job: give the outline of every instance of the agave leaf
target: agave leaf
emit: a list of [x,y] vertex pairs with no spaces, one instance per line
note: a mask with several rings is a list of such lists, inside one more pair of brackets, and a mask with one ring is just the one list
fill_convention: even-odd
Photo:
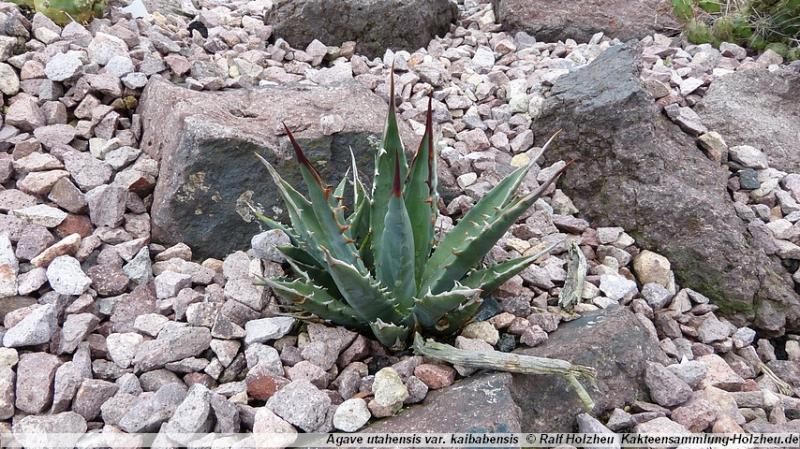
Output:
[[459,332],[465,325],[469,323],[478,311],[483,300],[478,296],[468,301],[461,303],[459,306],[445,314],[436,324],[432,330],[441,334],[454,334]]
[[477,288],[471,288],[457,284],[454,289],[438,294],[433,294],[429,292],[420,298],[415,299],[414,314],[421,326],[425,328],[435,328],[438,321],[446,314],[456,309],[462,304],[475,300],[481,294],[481,290]]
[[346,208],[344,200],[344,192],[348,178],[349,172],[349,168],[334,191],[333,195],[331,199],[331,206],[334,210],[336,214],[336,218],[338,222],[342,223],[346,222],[345,215]]
[[281,245],[276,247],[286,258],[291,259],[295,261],[305,265],[314,266],[320,269],[324,269],[309,253],[302,249],[298,247],[291,245]]
[[[298,192],[280,176],[271,163],[256,152],[256,156],[267,169],[273,179],[273,182],[278,188],[283,201],[287,209],[293,228],[300,232],[304,231],[306,221],[301,219],[303,213],[302,206],[310,204],[306,198]],[[264,216],[250,206],[252,211],[263,218],[258,218],[267,225],[284,226],[279,223]]]
[[336,188],[335,188],[333,197],[336,199],[338,204],[343,204],[344,198],[344,190],[345,190],[349,175],[349,167],[348,169],[343,177],[340,181]]
[[487,254],[493,246],[528,208],[543,194],[548,187],[558,179],[571,163],[569,163],[535,191],[513,201],[507,206],[501,210],[499,215],[491,222],[485,221],[479,231],[473,235],[467,237],[461,245],[453,251],[453,257],[448,265],[444,266],[432,279],[430,290],[434,293],[438,293],[450,289],[455,281],[459,280]]
[[505,261],[484,269],[475,270],[460,282],[466,287],[481,289],[481,296],[485,297],[536,260],[549,252],[561,242],[557,242],[550,245],[543,250],[535,254]]
[[263,282],[268,285],[275,294],[299,308],[335,324],[357,328],[364,328],[364,323],[360,321],[352,308],[332,296],[324,289],[307,280],[297,279],[290,281],[282,278],[274,279],[263,278]]
[[265,215],[259,211],[251,204],[247,202],[246,206],[250,209],[253,214],[259,221],[270,229],[278,229],[291,236],[292,231],[291,233],[290,229],[281,223]]
[[434,235],[434,225],[436,220],[438,200],[436,168],[436,156],[433,143],[432,112],[432,97],[429,97],[428,108],[426,119],[426,129],[417,152],[412,162],[409,176],[405,190],[405,203],[412,226],[415,251],[415,279],[417,287],[421,281],[424,270],[433,245]]
[[297,245],[300,239],[297,233],[292,228],[288,227],[277,221],[265,215],[256,209],[252,204],[248,202],[246,204],[256,218],[260,222],[269,229],[276,229],[281,231],[288,235],[293,245]]
[[380,250],[376,258],[376,276],[379,281],[390,290],[404,313],[410,309],[413,303],[412,299],[416,292],[415,273],[414,237],[411,223],[402,196],[402,182],[400,176],[399,156],[396,160],[394,184],[385,219],[385,223]]
[[387,323],[379,319],[371,323],[370,322],[370,327],[375,335],[382,344],[393,350],[401,350],[405,349],[405,342],[407,341],[410,334],[410,328],[406,326]]
[[372,235],[369,231],[360,242],[359,253],[363,262],[370,272],[374,272],[374,263],[373,254],[371,250],[372,244]]
[[371,202],[363,185],[359,177],[355,159],[351,148],[351,157],[353,173],[353,177],[354,213],[348,217],[350,228],[350,236],[356,241],[359,248],[369,232],[370,220]]
[[314,264],[306,264],[296,260],[286,255],[286,261],[290,266],[292,271],[298,276],[312,283],[317,286],[325,289],[338,299],[342,299],[335,284],[327,271],[318,267]]
[[257,155],[271,175],[275,184],[278,188],[288,212],[292,226],[298,239],[299,246],[311,254],[320,265],[324,264],[324,258],[319,247],[329,246],[326,235],[322,230],[310,202],[304,196],[298,192],[279,175],[272,165],[261,156]]
[[353,266],[362,273],[366,271],[364,266],[359,257],[353,241],[348,234],[348,226],[337,220],[336,213],[329,203],[331,188],[324,184],[319,174],[314,166],[306,157],[288,127],[284,124],[285,129],[290,140],[300,167],[301,174],[308,188],[311,206],[327,243],[327,247],[335,257]]
[[544,152],[553,140],[561,131],[554,134],[545,144],[536,156],[532,157],[528,165],[519,168],[505,178],[481,198],[440,242],[427,262],[420,287],[420,292],[428,289],[438,280],[444,267],[450,264],[455,257],[454,253],[463,243],[467,239],[478,234],[484,226],[485,222],[494,220],[503,206],[507,205],[510,200],[516,192],[520,184],[535,162]]
[[353,266],[343,261],[333,258],[326,249],[324,252],[329,271],[339,291],[344,299],[352,308],[360,319],[366,322],[374,322],[377,318],[387,322],[402,322],[402,317],[397,310],[397,304],[387,289],[382,286],[379,282],[360,272]]
[[400,173],[401,179],[405,179],[407,175],[407,160],[399,132],[394,102],[395,96],[394,74],[392,69],[392,74],[390,78],[390,96],[389,107],[382,146],[375,161],[375,171],[373,180],[372,203],[372,208],[370,216],[371,228],[373,236],[373,250],[376,260],[380,258],[380,246],[383,242],[383,234],[385,223],[385,219],[393,189],[395,161],[400,160]]
[[299,248],[292,246],[279,246],[278,249],[286,258],[294,270],[315,284],[326,289],[335,297],[341,297],[334,281],[326,269],[319,265],[313,257],[305,251]]
[[353,172],[353,180],[352,178],[354,204],[358,204],[364,199],[369,200],[366,189],[362,183],[355,156],[353,152],[352,147],[350,147],[351,163],[351,168]]
[[351,238],[355,241],[359,248],[369,233],[371,203],[368,198],[363,197],[362,201],[356,205],[355,213],[351,214],[349,218],[348,216],[350,228],[349,230]]

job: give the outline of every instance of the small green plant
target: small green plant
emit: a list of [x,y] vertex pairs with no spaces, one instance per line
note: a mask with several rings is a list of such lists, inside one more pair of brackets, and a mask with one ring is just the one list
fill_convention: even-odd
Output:
[[687,22],[694,18],[694,5],[692,0],[673,0],[672,3],[674,12],[677,18],[683,21]]
[[719,43],[711,32],[711,28],[705,23],[693,19],[686,24],[684,32],[689,41],[696,44],[707,43],[711,43],[715,45],[719,45]]
[[711,13],[720,13],[722,9],[722,4],[717,0],[698,0],[698,7],[706,12]]
[[96,17],[102,17],[105,12],[107,4],[106,0],[8,0],[12,3],[26,7],[32,10],[43,14],[62,27],[72,21],[76,21],[80,23],[87,23]]
[[756,51],[772,50],[791,60],[800,58],[800,0],[672,0],[675,16],[685,23],[685,35],[690,42],[696,44],[708,43],[717,46],[724,41],[744,46]]
[[434,146],[431,102],[429,98],[425,133],[410,166],[401,141],[394,103],[394,77],[390,83],[390,104],[383,140],[375,160],[373,184],[370,196],[362,183],[353,156],[352,173],[353,212],[348,215],[344,199],[348,175],[334,188],[325,183],[288,128],[284,125],[308,191],[307,198],[285,181],[268,161],[259,156],[271,175],[286,206],[291,226],[286,226],[264,215],[251,205],[254,214],[268,227],[281,230],[289,236],[291,244],[279,247],[295,275],[295,279],[285,278],[260,279],[276,295],[286,302],[284,313],[308,320],[319,320],[373,334],[381,343],[394,350],[405,350],[413,338],[413,349],[419,354],[466,366],[532,374],[556,374],[564,377],[589,411],[595,405],[577,378],[593,379],[595,370],[564,361],[495,351],[464,351],[430,340],[425,342],[420,335],[453,335],[473,319],[485,296],[552,249],[554,244],[536,253],[485,267],[479,266],[485,255],[528,208],[561,176],[566,166],[533,192],[518,195],[517,190],[538,156],[503,179],[469,210],[453,229],[436,242],[435,227],[438,212],[437,158]]

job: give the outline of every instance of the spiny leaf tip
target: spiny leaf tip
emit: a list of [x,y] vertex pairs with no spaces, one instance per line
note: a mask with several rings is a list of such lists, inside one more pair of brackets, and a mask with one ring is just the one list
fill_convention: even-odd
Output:
[[310,161],[308,160],[303,151],[285,122],[281,122],[286,132],[294,151],[296,157],[299,163],[305,166],[311,173],[318,185],[323,186],[325,185],[319,173]]
[[393,187],[392,194],[399,198],[402,194],[402,187],[400,171],[400,162],[399,155],[395,155],[395,165],[394,174]]

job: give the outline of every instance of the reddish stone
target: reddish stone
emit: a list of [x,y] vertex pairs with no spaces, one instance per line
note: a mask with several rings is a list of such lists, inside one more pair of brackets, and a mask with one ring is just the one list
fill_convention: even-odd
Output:
[[540,345],[548,340],[548,334],[537,325],[532,325],[524,330],[521,335],[520,342],[525,345],[530,347],[534,347]]
[[246,383],[248,396],[253,399],[265,401],[275,394],[282,387],[289,383],[287,379],[273,375],[258,369],[258,365],[249,371],[246,377]]
[[526,318],[516,317],[511,323],[508,327],[508,332],[515,335],[521,335],[532,326]]
[[589,228],[582,232],[581,239],[581,245],[588,245],[594,247],[596,247],[600,245],[597,234],[597,230]]
[[656,104],[659,109],[662,109],[671,104],[680,104],[682,98],[678,95],[673,94],[663,97],[656,101]]
[[734,419],[729,416],[725,415],[717,419],[712,428],[712,433],[745,433],[745,431],[736,423]]
[[49,193],[48,198],[57,204],[63,209],[74,214],[79,214],[86,211],[87,204],[83,193],[70,181],[68,177],[62,177],[53,185]]
[[96,265],[88,269],[87,274],[92,280],[92,286],[100,296],[112,296],[120,294],[126,291],[130,279],[123,273],[121,269],[113,267],[109,265]]
[[430,389],[435,390],[451,385],[454,381],[455,377],[455,371],[452,367],[436,364],[429,364],[425,363],[416,367],[414,371],[414,375],[427,385]]
[[304,360],[297,363],[293,366],[285,369],[288,378],[293,381],[300,379],[306,379],[319,388],[322,389],[326,388],[329,381],[329,377],[328,373],[318,366],[306,360]]
[[514,322],[517,317],[509,312],[502,312],[489,319],[489,321],[495,328],[499,330],[507,328]]
[[713,424],[716,419],[716,413],[715,406],[703,399],[700,399],[690,402],[683,406],[677,408],[672,411],[671,419],[695,433],[703,431]]
[[135,288],[130,294],[126,295],[118,302],[110,319],[112,326],[114,332],[134,332],[133,324],[137,316],[151,313],[156,311],[156,301],[155,288],[153,282],[145,285],[141,285]]
[[370,355],[371,351],[369,340],[362,335],[358,335],[348,348],[341,353],[338,358],[337,363],[340,368],[344,367],[355,361],[360,361],[365,359]]
[[745,379],[743,385],[742,383],[741,391],[745,392],[750,391],[757,391],[761,390],[757,382],[753,379]]
[[108,352],[106,340],[105,336],[99,333],[93,333],[88,336],[85,340],[89,343],[89,347],[92,360],[93,359],[108,358]]
[[43,413],[51,404],[53,393],[53,383],[57,369],[62,363],[60,359],[54,355],[38,352],[40,353],[26,353],[21,356],[17,367],[16,398],[15,402],[16,408],[27,414],[36,414]]
[[83,238],[84,238],[92,234],[93,228],[91,223],[88,217],[83,215],[77,215],[69,214],[60,225],[55,228],[55,232],[59,239],[75,233],[79,234]]

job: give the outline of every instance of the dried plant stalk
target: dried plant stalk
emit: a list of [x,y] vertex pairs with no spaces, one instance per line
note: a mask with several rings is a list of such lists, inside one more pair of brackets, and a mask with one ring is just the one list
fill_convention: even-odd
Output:
[[760,362],[759,365],[760,370],[775,384],[781,394],[789,396],[793,394],[793,389],[790,385],[775,374],[774,371],[765,364]]
[[557,375],[564,377],[577,394],[587,411],[593,410],[595,404],[583,386],[578,380],[579,377],[593,382],[596,371],[592,368],[573,364],[564,360],[547,358],[495,351],[475,351],[459,349],[430,339],[424,340],[418,332],[414,339],[414,353],[427,357],[466,367],[488,369],[515,373],[540,375],[544,374]]
[[563,310],[571,311],[573,307],[581,301],[587,270],[587,264],[586,257],[580,249],[576,241],[572,240],[569,244],[568,252],[569,256],[568,270],[564,286],[559,296],[559,305]]

